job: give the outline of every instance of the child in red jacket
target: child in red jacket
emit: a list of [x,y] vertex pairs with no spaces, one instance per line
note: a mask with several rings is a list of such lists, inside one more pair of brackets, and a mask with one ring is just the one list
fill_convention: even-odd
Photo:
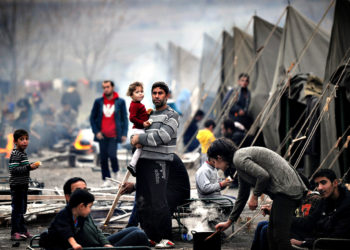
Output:
[[[139,82],[135,82],[130,84],[126,95],[132,97],[132,102],[130,103],[129,112],[129,120],[134,124],[132,134],[139,134],[144,133],[144,128],[149,127],[152,122],[149,118],[149,112],[147,112],[145,106],[140,102],[143,100],[144,96],[143,84]],[[136,165],[142,151],[142,147],[138,147],[135,151],[129,164],[127,167],[130,172],[133,176],[136,176]]]

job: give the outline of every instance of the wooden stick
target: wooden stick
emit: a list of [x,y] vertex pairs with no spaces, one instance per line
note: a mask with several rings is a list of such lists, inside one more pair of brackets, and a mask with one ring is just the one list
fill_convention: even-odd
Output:
[[105,226],[107,226],[114,212],[116,206],[118,202],[120,197],[121,197],[121,193],[122,187],[128,179],[130,175],[130,171],[127,171],[127,172],[124,177],[121,184],[113,203],[111,208],[110,209],[105,220],[104,225]]
[[260,212],[256,214],[249,220],[243,225],[235,231],[230,235],[226,238],[229,239],[239,232],[240,231],[247,225],[250,223],[256,218],[260,215]]
[[206,237],[204,241],[206,241],[210,239],[215,235],[221,231],[218,230],[216,231],[207,237]]

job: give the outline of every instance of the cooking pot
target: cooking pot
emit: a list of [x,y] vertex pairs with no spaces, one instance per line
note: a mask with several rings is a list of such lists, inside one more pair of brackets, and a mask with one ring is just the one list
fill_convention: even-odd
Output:
[[191,232],[193,236],[193,250],[221,250],[221,232],[219,232],[216,234],[211,238],[206,241],[205,240],[207,237],[214,233],[215,232],[199,232],[192,230]]

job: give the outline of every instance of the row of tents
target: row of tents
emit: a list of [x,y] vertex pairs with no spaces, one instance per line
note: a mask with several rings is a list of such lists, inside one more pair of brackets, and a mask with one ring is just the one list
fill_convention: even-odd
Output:
[[[228,107],[221,104],[224,94],[237,83],[238,75],[242,72],[249,72],[252,100],[249,112],[255,121],[248,133],[255,137],[263,135],[265,146],[279,153],[289,160],[294,167],[302,167],[309,177],[320,167],[334,168],[339,177],[345,177],[350,166],[350,151],[348,147],[350,135],[350,112],[346,110],[350,107],[350,32],[350,0],[333,0],[317,24],[310,20],[290,5],[286,7],[275,25],[257,16],[252,17],[253,36],[235,26],[233,32],[223,31],[219,42],[204,34],[202,55],[199,60],[189,52],[171,43],[169,45],[167,59],[169,77],[175,98],[181,98],[185,90],[184,105],[190,103],[192,108],[185,108],[184,121],[189,120],[198,108],[206,112],[206,118],[214,118],[218,125],[227,113]],[[331,35],[319,27],[323,19],[331,9],[335,11]],[[284,27],[277,26],[284,17]],[[234,105],[234,100],[228,104]]]

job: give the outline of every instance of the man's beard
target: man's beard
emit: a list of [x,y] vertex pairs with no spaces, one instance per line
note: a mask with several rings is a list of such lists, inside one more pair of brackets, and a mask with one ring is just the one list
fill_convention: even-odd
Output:
[[105,93],[105,97],[107,97],[108,98],[113,96],[113,92],[112,92],[108,94]]
[[156,108],[158,108],[163,107],[166,103],[166,99],[164,99],[164,100],[157,103],[153,102]]

